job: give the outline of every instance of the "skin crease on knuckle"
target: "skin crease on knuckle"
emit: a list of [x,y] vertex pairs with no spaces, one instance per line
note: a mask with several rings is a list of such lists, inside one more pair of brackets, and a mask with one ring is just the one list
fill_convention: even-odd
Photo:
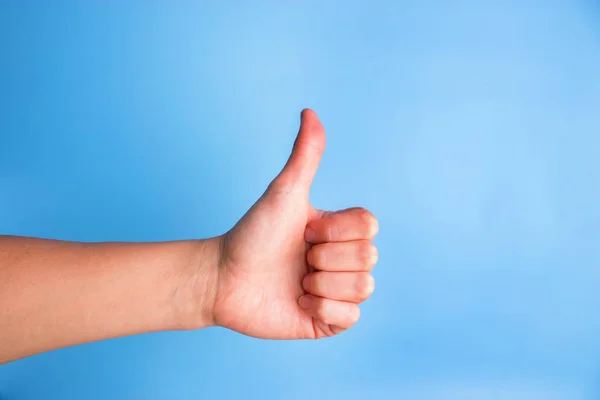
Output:
[[327,234],[328,240],[329,242],[333,242],[338,241],[341,235],[339,226],[335,223],[331,223],[328,227]]

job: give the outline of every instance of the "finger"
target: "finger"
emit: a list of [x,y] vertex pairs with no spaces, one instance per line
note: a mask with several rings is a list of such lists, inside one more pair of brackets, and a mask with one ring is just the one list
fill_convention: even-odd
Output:
[[308,109],[304,109],[301,114],[301,125],[292,152],[288,161],[280,174],[274,181],[272,185],[276,187],[290,187],[294,186],[299,188],[308,190],[317,171],[325,146],[326,138],[324,129],[316,113]]
[[318,271],[308,274],[303,280],[303,287],[310,294],[335,300],[348,301],[358,303],[365,301],[374,291],[374,279],[368,272],[338,272]]
[[312,317],[321,322],[327,325],[334,335],[353,326],[360,319],[360,312],[359,308],[356,304],[348,302],[332,300],[326,298],[309,295],[304,295],[299,300],[299,306],[308,312]]
[[347,271],[370,271],[378,261],[378,253],[377,248],[370,240],[356,240],[356,241],[333,243],[325,243],[313,245],[307,254],[307,261],[309,265],[319,270],[336,272]]
[[332,213],[324,213],[322,217],[309,222],[305,231],[305,240],[310,243],[340,242],[358,240],[370,240],[374,238],[378,231],[378,221],[372,213],[363,208],[352,208]]

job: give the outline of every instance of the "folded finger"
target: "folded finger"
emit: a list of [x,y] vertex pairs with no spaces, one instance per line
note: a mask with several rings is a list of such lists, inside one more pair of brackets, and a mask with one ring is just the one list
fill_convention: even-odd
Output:
[[352,208],[332,213],[324,213],[322,217],[309,222],[305,230],[305,241],[315,244],[329,242],[341,242],[357,240],[371,240],[376,234],[378,230],[378,224],[377,220],[373,214],[364,208]]
[[328,271],[370,271],[378,261],[378,252],[376,247],[370,240],[358,240],[356,241],[333,243],[325,243],[313,245],[307,254],[307,262],[313,267],[319,270]]
[[326,325],[329,325],[331,331],[336,334],[353,326],[358,320],[360,316],[360,311],[357,305],[353,303],[333,300],[316,296],[310,295],[303,295],[299,300],[299,306],[308,312],[312,317]]
[[374,287],[374,278],[367,272],[340,272],[318,271],[308,274],[303,280],[303,288],[310,294],[335,300],[347,301],[357,303],[363,302],[373,293]]

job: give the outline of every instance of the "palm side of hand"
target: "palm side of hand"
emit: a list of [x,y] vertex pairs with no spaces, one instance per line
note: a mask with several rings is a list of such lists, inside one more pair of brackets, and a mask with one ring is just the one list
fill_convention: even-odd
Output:
[[306,244],[302,238],[307,219],[307,204],[290,207],[289,199],[279,198],[272,201],[264,196],[234,228],[223,237],[223,254],[219,274],[219,290],[216,303],[215,316],[223,316],[218,324],[248,335],[256,337],[278,339],[310,337],[313,332],[310,318],[298,308],[297,299],[304,293],[301,285],[302,277],[308,273],[306,261]]
[[[244,334],[267,339],[307,339],[333,335],[347,329],[357,321],[359,314],[357,304],[366,299],[373,291],[373,280],[368,272],[377,260],[376,250],[370,241],[376,232],[376,219],[364,209],[352,209],[336,213],[326,213],[314,209],[308,200],[308,192],[325,145],[325,133],[315,114],[308,109],[302,113],[302,125],[290,159],[281,173],[235,227],[221,238],[221,251],[218,286],[214,309],[216,323]],[[307,224],[313,228],[313,236],[307,234]]]

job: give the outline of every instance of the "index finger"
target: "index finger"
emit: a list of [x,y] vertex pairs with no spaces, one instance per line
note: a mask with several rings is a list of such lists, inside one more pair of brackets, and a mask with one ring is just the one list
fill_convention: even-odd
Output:
[[321,218],[310,221],[307,226],[305,232],[305,240],[310,243],[315,244],[330,242],[341,242],[359,240],[370,240],[374,238],[378,231],[378,221],[372,213],[365,209],[360,207],[355,207],[331,213],[325,212]]

